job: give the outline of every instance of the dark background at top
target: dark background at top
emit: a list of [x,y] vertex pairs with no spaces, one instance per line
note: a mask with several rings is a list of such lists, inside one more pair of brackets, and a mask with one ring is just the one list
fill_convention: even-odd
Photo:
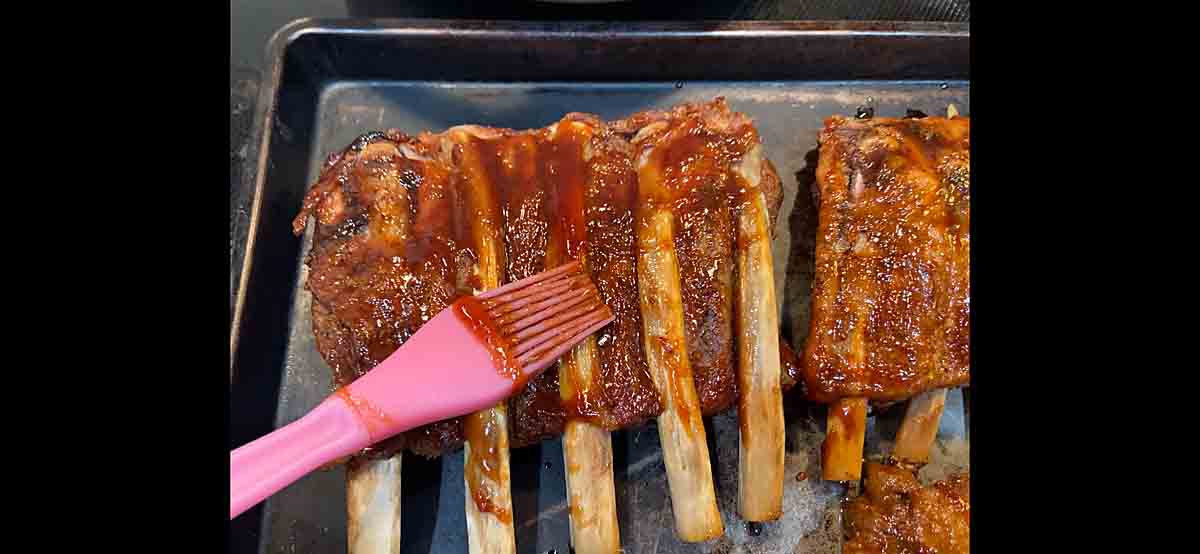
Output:
[[[752,0],[684,3],[627,1],[585,5],[528,1],[487,0],[483,1],[447,0],[428,2],[396,0],[231,0],[230,27],[230,93],[231,125],[230,155],[231,161],[230,192],[234,198],[237,190],[248,190],[252,161],[246,159],[252,116],[265,60],[266,45],[273,33],[286,24],[300,18],[376,17],[409,18],[533,20],[676,20],[856,20],[969,22],[969,0]],[[238,206],[232,206],[232,220],[246,216]],[[230,249],[234,251],[235,225],[231,220]],[[231,296],[236,294],[231,274]]]
[[483,1],[448,0],[429,2],[392,0],[231,0],[230,34],[232,138],[231,150],[235,158],[246,138],[265,55],[266,44],[274,32],[284,25],[299,18],[370,17],[568,20],[874,20],[969,22],[969,0],[752,0],[684,3],[631,1],[586,5],[574,5],[529,1],[506,2],[497,0]]
[[447,0],[435,2],[418,2],[397,0],[231,0],[231,67],[235,72],[260,70],[265,46],[272,33],[288,22],[304,17],[368,17],[576,20],[872,20],[969,22],[969,0],[752,0],[684,3],[627,1],[602,4],[576,5],[529,1],[508,2],[496,0],[486,1]]

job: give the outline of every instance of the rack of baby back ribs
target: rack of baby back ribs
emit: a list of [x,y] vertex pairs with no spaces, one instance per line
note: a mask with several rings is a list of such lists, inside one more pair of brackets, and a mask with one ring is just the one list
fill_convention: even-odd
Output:
[[[955,247],[921,254],[942,271],[931,278],[871,288],[844,272],[872,270],[836,261],[847,253],[885,252],[870,228],[848,236],[846,205],[876,193],[865,188],[883,173],[849,168],[860,150],[823,145],[870,136],[871,124],[833,118],[823,134],[818,282],[814,290],[813,330],[829,339],[812,339],[799,357],[781,342],[770,244],[781,201],[780,181],[749,118],[717,100],[639,113],[614,122],[575,112],[544,128],[521,131],[466,125],[412,137],[396,130],[367,134],[328,159],[293,225],[298,235],[315,219],[306,288],[312,293],[312,322],[318,348],[340,384],[348,383],[383,360],[430,318],[460,296],[474,294],[579,259],[616,319],[504,401],[489,410],[416,429],[372,448],[350,461],[348,507],[351,552],[390,551],[398,546],[400,451],[432,457],[464,449],[468,544],[471,552],[515,553],[508,451],[562,435],[573,548],[581,554],[616,553],[620,546],[613,478],[611,432],[657,420],[678,537],[692,543],[723,535],[702,417],[737,406],[739,422],[738,512],[748,522],[772,521],[782,514],[784,435],[781,392],[800,382],[815,401],[832,402],[826,453],[837,453],[835,419],[857,440],[860,464],[863,424],[854,429],[859,399],[897,399],[966,381],[965,326],[944,323],[966,313],[965,303],[928,298],[922,286],[944,287],[967,283]],[[868,294],[890,294],[905,285],[919,288],[901,301],[925,310],[910,319],[920,327],[939,312],[947,346],[918,359],[917,374],[875,372],[895,360],[885,341],[854,323],[864,316],[891,326],[862,305]],[[942,220],[966,227],[965,198],[944,200]],[[932,223],[922,228],[946,241],[959,241],[955,231]],[[967,129],[951,121],[934,142],[954,142],[949,131]],[[902,307],[880,296],[869,303],[889,309]],[[855,297],[830,289],[841,278]],[[834,416],[842,404],[852,405],[847,417]]]
[[846,503],[843,517],[847,538],[842,552],[969,552],[969,477],[961,474],[922,489],[914,471],[929,461],[945,399],[945,389],[969,382],[970,182],[969,118],[959,117],[951,105],[947,117],[871,118],[830,117],[820,135],[820,153],[814,192],[819,207],[810,329],[801,364],[806,394],[812,400],[829,404],[826,438],[822,446],[822,471],[824,479],[857,483],[861,477],[867,404],[883,405],[910,400],[887,465],[868,464],[864,494]]

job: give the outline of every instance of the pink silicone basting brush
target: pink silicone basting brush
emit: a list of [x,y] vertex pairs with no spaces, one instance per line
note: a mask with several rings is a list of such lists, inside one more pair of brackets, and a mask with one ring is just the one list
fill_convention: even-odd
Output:
[[578,262],[574,262],[472,297],[463,297],[423,325],[403,346],[367,374],[340,389],[299,420],[230,452],[231,519],[313,470],[401,432],[426,424],[488,408],[509,396],[579,342],[613,320],[612,312],[601,300],[597,290]]

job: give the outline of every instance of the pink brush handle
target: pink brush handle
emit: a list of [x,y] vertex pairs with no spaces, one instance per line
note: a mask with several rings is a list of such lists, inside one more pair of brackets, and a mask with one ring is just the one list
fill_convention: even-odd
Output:
[[[516,384],[511,376],[499,372],[491,350],[454,314],[447,309],[427,323],[386,360],[324,401],[308,415],[231,453],[231,519],[301,477],[325,464],[356,453],[361,449],[404,431],[437,421],[474,412],[492,406],[511,395]],[[534,374],[531,368],[524,368],[526,379]]]
[[355,453],[370,444],[370,435],[341,396],[331,396],[311,412],[296,421],[233,451],[230,456],[230,519],[235,517],[300,478],[325,464]]

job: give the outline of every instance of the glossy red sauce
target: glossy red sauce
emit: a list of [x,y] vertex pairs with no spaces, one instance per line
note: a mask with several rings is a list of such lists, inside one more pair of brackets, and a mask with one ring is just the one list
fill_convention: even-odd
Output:
[[372,440],[381,440],[391,435],[397,424],[381,409],[371,403],[366,399],[351,393],[347,387],[341,387],[334,394],[343,399],[352,409],[358,418],[367,429]]
[[469,456],[465,462],[464,473],[469,490],[477,508],[481,512],[493,513],[501,522],[511,523],[512,519],[511,511],[497,500],[500,496],[492,487],[501,480],[499,447],[507,448],[507,441],[500,440],[496,435],[502,431],[491,414],[478,414],[464,418],[464,432],[471,447]]
[[525,380],[514,352],[515,345],[511,339],[503,334],[483,304],[472,296],[466,296],[457,300],[452,306],[453,312],[489,351],[496,370],[500,375],[512,381],[514,388],[522,386]]

